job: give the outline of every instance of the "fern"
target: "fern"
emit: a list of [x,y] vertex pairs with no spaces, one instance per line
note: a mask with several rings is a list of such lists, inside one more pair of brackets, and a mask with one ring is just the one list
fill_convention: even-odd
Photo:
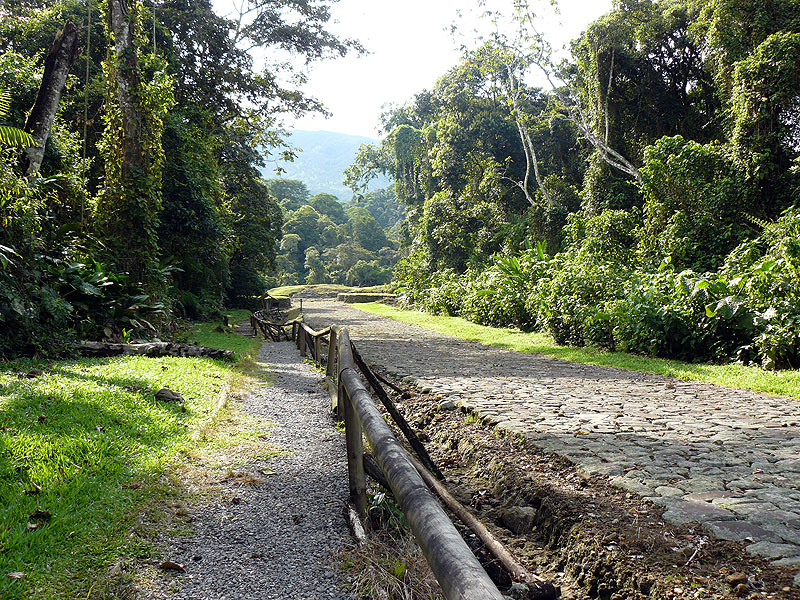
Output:
[[[26,132],[20,129],[13,127],[0,125],[0,146],[18,148],[28,147],[36,145],[35,140]],[[0,118],[6,117],[10,109],[11,96],[7,90],[0,88]]]
[[3,117],[7,115],[10,109],[11,98],[10,93],[6,90],[0,87],[0,117]]
[[768,228],[771,224],[770,222],[756,217],[752,215],[747,213],[743,213],[743,216],[755,226],[759,227],[763,230]]

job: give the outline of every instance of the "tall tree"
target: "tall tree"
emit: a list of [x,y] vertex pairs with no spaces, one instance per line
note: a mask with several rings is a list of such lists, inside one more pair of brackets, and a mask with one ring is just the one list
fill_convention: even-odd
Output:
[[23,169],[29,175],[38,171],[44,156],[46,142],[53,124],[67,77],[78,55],[79,49],[79,30],[71,23],[67,23],[58,32],[45,60],[44,71],[37,98],[26,123],[25,128],[35,140],[36,144],[26,149],[24,154]]
[[143,79],[142,35],[143,4],[138,0],[108,0],[105,5],[106,26],[109,39],[108,55],[104,67],[108,96],[106,106],[106,128],[102,145],[105,162],[105,180],[98,204],[98,214],[102,232],[114,249],[118,266],[151,291],[159,284],[158,265],[159,252],[157,235],[158,215],[161,208],[161,169],[163,161],[161,138],[164,116],[173,103],[170,78],[161,70],[153,69],[151,81],[145,85]]

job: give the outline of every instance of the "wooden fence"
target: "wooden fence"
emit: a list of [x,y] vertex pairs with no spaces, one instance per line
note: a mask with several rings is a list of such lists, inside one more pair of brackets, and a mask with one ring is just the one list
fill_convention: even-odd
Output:
[[[292,337],[303,356],[309,356],[326,369],[326,380],[333,408],[345,421],[350,497],[362,522],[367,518],[366,473],[391,489],[447,600],[501,600],[503,596],[489,577],[437,500],[433,492],[468,526],[474,531],[515,580],[525,582],[531,589],[530,598],[555,598],[558,592],[552,585],[527,571],[502,545],[476,517],[453,497],[440,482],[442,475],[379,382],[379,377],[369,369],[350,340],[348,329],[334,326],[317,332],[298,320],[292,324]],[[397,440],[359,377],[357,370],[361,372],[409,442],[419,459],[409,454]],[[376,461],[365,460],[363,438],[367,439]]]

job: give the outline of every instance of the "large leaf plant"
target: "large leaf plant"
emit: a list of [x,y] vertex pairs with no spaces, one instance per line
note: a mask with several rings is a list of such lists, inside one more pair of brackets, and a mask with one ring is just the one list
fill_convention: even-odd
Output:
[[[0,146],[20,148],[32,146],[36,144],[35,140],[29,134],[22,130],[11,126],[0,125]],[[0,120],[8,114],[10,108],[11,98],[10,94],[7,90],[0,88]]]

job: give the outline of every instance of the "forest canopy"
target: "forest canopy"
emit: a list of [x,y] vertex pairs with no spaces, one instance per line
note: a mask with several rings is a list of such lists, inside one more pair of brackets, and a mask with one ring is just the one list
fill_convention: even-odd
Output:
[[[224,17],[215,14],[209,1],[163,0],[145,5],[137,0],[42,1],[3,2],[0,35],[0,221],[0,355],[55,351],[77,337],[125,339],[171,335],[177,316],[195,317],[264,292],[278,253],[283,224],[282,210],[259,173],[264,160],[256,148],[269,147],[279,157],[288,151],[282,147],[281,115],[324,110],[320,102],[283,82],[296,80],[297,64],[363,51],[359,43],[327,33],[331,2],[319,0],[283,1],[248,0],[239,4],[239,13]],[[276,49],[302,59],[289,64],[282,60],[257,65],[248,49]]]
[[[346,176],[355,192],[379,172],[392,176],[407,215],[400,232],[402,257],[393,276],[405,302],[434,312],[465,316],[483,324],[547,330],[557,342],[690,360],[755,362],[767,367],[800,367],[800,216],[797,205],[800,178],[800,70],[800,5],[792,0],[621,0],[572,42],[567,60],[555,58],[534,12],[545,5],[522,0],[506,16],[492,10],[490,18],[512,27],[513,37],[500,29],[471,49],[436,84],[383,115],[384,139],[379,146],[363,146]],[[546,81],[544,88],[528,84],[532,80]]]

